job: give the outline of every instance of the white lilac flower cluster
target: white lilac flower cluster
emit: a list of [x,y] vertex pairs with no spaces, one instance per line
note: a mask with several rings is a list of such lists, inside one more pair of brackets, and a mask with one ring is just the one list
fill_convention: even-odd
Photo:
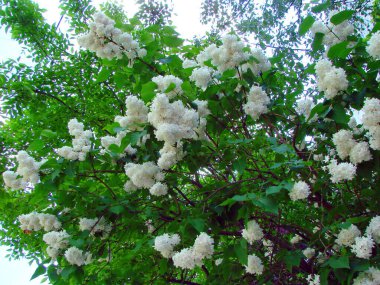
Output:
[[137,131],[142,129],[141,125],[147,123],[147,117],[149,109],[145,106],[144,102],[134,95],[131,95],[126,98],[125,104],[126,106],[126,111],[125,116],[115,116],[115,122],[118,122],[122,128],[125,128],[131,131]]
[[289,196],[292,201],[300,200],[305,199],[310,195],[310,186],[306,183],[303,181],[299,181],[295,183],[289,193]]
[[104,217],[91,219],[87,218],[80,218],[79,223],[79,227],[81,231],[89,230],[87,231],[89,231],[91,235],[100,234],[101,234],[103,238],[108,236],[108,235],[112,229],[112,226],[106,221]]
[[372,34],[370,39],[368,40],[368,44],[366,48],[366,50],[370,56],[377,60],[380,59],[380,31],[375,32],[377,33]]
[[63,230],[64,231],[52,231],[47,233],[43,235],[43,241],[48,245],[47,252],[48,256],[55,260],[58,256],[61,249],[65,249],[69,245],[69,241],[67,240],[71,237],[70,236],[67,232]]
[[[183,93],[181,86],[183,82],[181,79],[172,75],[168,75],[164,76],[160,75],[152,78],[152,81],[157,84],[158,88],[158,89],[161,93],[165,93],[168,98],[171,99]],[[167,92],[165,91],[171,86],[175,87],[173,89]]]
[[154,246],[153,246],[155,250],[159,251],[164,258],[170,258],[173,256],[174,252],[174,247],[179,244],[181,240],[179,235],[177,234],[170,235],[166,233],[164,234],[156,237],[154,242]]
[[311,248],[306,248],[306,249],[302,251],[303,255],[308,259],[311,259],[315,254],[315,249]]
[[185,69],[195,67],[197,66],[197,62],[195,60],[191,60],[186,58],[183,60],[182,67]]
[[195,68],[192,72],[191,77],[190,75],[189,79],[194,82],[196,86],[200,88],[204,91],[206,90],[212,80],[213,74],[214,74],[214,70],[212,68],[205,66],[197,68]]
[[[100,150],[100,154],[104,154],[108,152],[111,145],[115,145],[119,147],[121,146],[123,138],[127,135],[127,131],[121,131],[116,134],[116,136],[112,136],[106,135],[108,136],[101,137],[101,144],[103,148],[103,149]],[[133,148],[130,144],[124,149],[124,153],[120,154],[120,157],[124,157],[127,153],[129,155],[133,155],[137,153],[137,149]]]
[[372,250],[375,245],[374,241],[371,236],[363,236],[361,237],[356,237],[355,239],[355,243],[351,245],[351,250],[357,257],[365,259],[369,259],[370,258],[372,254]]
[[377,217],[372,218],[366,230],[366,234],[370,237],[371,235],[375,242],[380,244],[380,216],[375,216]]
[[338,164],[337,160],[333,159],[332,159],[329,164],[325,167],[322,169],[326,169],[328,170],[330,175],[331,175],[330,180],[334,183],[338,183],[344,180],[352,180],[356,174],[356,169],[358,168],[354,165],[350,163],[343,162]]
[[167,186],[160,182],[164,180],[164,175],[159,167],[152,162],[146,162],[142,164],[127,163],[125,166],[125,172],[130,180],[124,185],[126,192],[131,192],[140,188],[149,189],[151,194],[155,196],[161,196],[167,194]]
[[267,94],[261,87],[257,86],[252,86],[247,97],[247,102],[243,107],[244,110],[246,114],[250,116],[253,120],[257,120],[261,114],[267,113],[268,111],[267,105],[271,102]]
[[70,247],[65,251],[64,255],[66,259],[71,265],[75,265],[80,266],[90,264],[92,261],[92,256],[90,253],[84,252],[76,247]]
[[[143,101],[139,99],[135,96],[132,95],[127,97],[126,102],[126,111],[125,116],[115,116],[115,122],[119,123],[121,127],[127,129],[126,131],[122,131],[118,132],[116,136],[110,136],[108,135],[101,138],[101,144],[103,148],[100,153],[104,154],[108,151],[110,146],[114,144],[119,147],[121,146],[123,138],[126,136],[129,131],[138,131],[142,130],[141,125],[147,123],[147,116],[149,109],[145,105]],[[126,155],[124,154],[133,155],[138,151],[129,144],[124,150],[124,153],[120,154],[120,158]],[[145,144],[147,139],[149,139],[149,135],[144,135],[137,143],[137,147]]]
[[366,142],[357,142],[353,137],[353,133],[348,130],[341,130],[334,134],[333,135],[333,142],[336,147],[337,155],[342,159],[346,159],[349,155],[350,161],[354,164],[358,164],[362,162],[371,160],[372,156],[369,149],[369,144]]
[[69,160],[75,160],[84,161],[88,152],[90,151],[91,147],[91,143],[90,139],[93,135],[92,131],[88,130],[85,131],[83,123],[78,122],[76,118],[70,120],[68,124],[69,134],[75,138],[72,141],[73,147],[64,146],[64,147],[57,149],[57,154],[62,157]]
[[38,231],[42,229],[43,229],[48,232],[54,230],[58,230],[61,228],[61,224],[58,220],[56,216],[49,214],[33,212],[31,212],[31,213],[18,216],[18,219],[21,224],[21,226],[20,226],[22,230],[34,231]]
[[367,271],[363,272],[360,272],[358,276],[354,279],[353,284],[354,285],[376,285],[380,284],[380,270],[374,267],[370,267]]
[[164,94],[158,94],[153,101],[148,116],[148,121],[154,126],[156,139],[164,142],[164,146],[160,151],[160,158],[158,162],[158,166],[163,169],[168,169],[184,157],[181,139],[198,139],[205,136],[201,134],[206,124],[206,118],[200,118],[199,113],[193,109],[186,108],[181,101],[169,102],[169,98]]
[[134,40],[131,34],[123,32],[114,26],[115,22],[102,13],[99,12],[94,15],[94,22],[90,23],[89,27],[90,29],[89,33],[78,38],[79,45],[96,53],[99,57],[108,59],[117,58],[121,58],[124,54],[132,61],[138,57],[144,57],[146,54],[146,50],[140,48],[138,42]]
[[197,56],[197,60],[202,66],[205,61],[211,59],[212,64],[217,67],[218,71],[222,73],[226,70],[233,69],[238,66],[243,62],[249,60],[249,53],[244,51],[244,43],[238,40],[237,36],[228,34],[222,38],[222,46],[218,47],[214,44],[213,44],[208,47],[202,52]]
[[248,262],[246,266],[246,272],[252,274],[260,275],[263,273],[264,269],[264,267],[260,258],[254,254],[250,255],[248,255]]
[[297,234],[295,235],[291,238],[290,243],[293,244],[299,243],[302,239],[302,237]]
[[46,160],[41,160],[40,162],[36,162],[34,158],[30,156],[24,151],[20,151],[16,156],[17,161],[18,165],[16,172],[11,171],[7,171],[3,172],[3,179],[6,187],[8,187],[13,190],[22,189],[26,187],[29,183],[33,184],[37,184],[40,180],[39,173],[40,166],[46,162]]
[[342,229],[339,233],[335,242],[337,244],[340,246],[350,246],[355,242],[355,238],[360,237],[361,235],[361,233],[357,226],[353,225],[350,225],[350,227],[346,229]]
[[324,34],[323,42],[328,48],[334,45],[346,40],[348,36],[354,33],[354,26],[346,20],[341,23],[337,25],[331,23],[331,17],[338,13],[338,11],[331,11],[329,15],[329,21],[326,26],[322,21],[315,21],[310,29],[310,31],[314,37],[316,33],[320,33]]
[[270,62],[262,50],[258,48],[254,48],[249,55],[249,57],[253,57],[255,59],[251,61],[242,65],[242,72],[247,72],[249,68],[255,76],[259,75],[260,73],[268,71],[271,67],[271,63]]
[[323,91],[326,99],[331,99],[335,97],[340,91],[345,91],[348,87],[348,82],[345,71],[341,68],[334,67],[330,61],[326,59],[322,59],[317,62],[315,67],[317,78],[317,84],[319,91]]
[[214,240],[209,236],[203,232],[196,238],[192,247],[182,249],[181,251],[174,254],[172,258],[175,267],[179,267],[183,269],[193,269],[197,266],[203,266],[203,259],[207,258],[211,258],[211,257],[214,252]]
[[242,233],[242,237],[247,240],[248,243],[251,244],[256,241],[261,240],[264,236],[263,232],[260,226],[255,220],[252,220],[247,223],[247,227],[243,229]]
[[[304,98],[297,101],[296,110],[299,115],[303,115],[304,116],[306,120],[308,120],[312,109],[314,106],[314,101],[308,98]],[[314,120],[318,117],[316,116],[312,118]]]
[[307,276],[307,279],[308,285],[320,285],[320,276],[316,274],[311,274]]
[[380,100],[376,98],[367,98],[364,103],[362,110],[361,108],[362,115],[361,120],[362,118],[362,124],[364,129],[368,131],[370,147],[375,150],[380,150]]

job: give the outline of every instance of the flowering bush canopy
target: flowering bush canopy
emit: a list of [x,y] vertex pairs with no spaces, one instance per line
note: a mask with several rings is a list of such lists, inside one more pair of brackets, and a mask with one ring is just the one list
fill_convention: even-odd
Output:
[[[380,67],[380,24],[368,18],[367,29],[359,28],[353,20],[361,11],[344,9],[329,11],[329,2],[305,7],[303,21],[296,24],[298,53],[289,53],[281,47],[263,50],[258,37],[251,45],[233,33],[188,42],[181,39],[172,26],[147,25],[135,17],[128,20],[115,6],[104,6],[104,12],[97,12],[85,1],[63,1],[62,8],[70,15],[80,48],[74,48],[71,39],[44,22],[41,11],[32,1],[4,1],[0,16],[15,38],[24,43],[31,53],[34,63],[31,67],[13,60],[2,63],[0,79],[4,111],[8,113],[1,130],[3,156],[0,225],[3,244],[12,247],[11,257],[26,256],[39,264],[32,278],[45,274],[52,284],[380,284],[380,213],[379,208],[380,92],[378,71]],[[22,19],[34,19],[23,26]]]

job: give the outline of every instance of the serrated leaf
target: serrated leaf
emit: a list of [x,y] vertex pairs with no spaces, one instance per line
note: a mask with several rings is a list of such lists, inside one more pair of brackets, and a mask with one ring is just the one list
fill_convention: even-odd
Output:
[[299,34],[302,36],[306,34],[311,27],[315,21],[315,19],[310,15],[308,15],[302,22],[299,27]]
[[330,22],[334,24],[335,25],[337,25],[345,21],[351,19],[351,18],[354,13],[354,11],[352,10],[346,10],[338,13],[331,17]]
[[39,276],[43,275],[46,271],[46,268],[41,264],[40,264],[35,271],[32,276],[30,280],[32,280],[38,277]]
[[70,275],[74,272],[76,271],[76,267],[74,266],[69,266],[64,268],[63,268],[60,275],[61,275],[64,280],[67,280]]

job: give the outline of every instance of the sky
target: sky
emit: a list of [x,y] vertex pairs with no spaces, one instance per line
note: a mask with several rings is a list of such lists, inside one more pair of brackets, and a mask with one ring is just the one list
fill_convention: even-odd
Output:
[[[173,0],[174,6],[173,24],[178,28],[176,29],[184,39],[190,39],[194,36],[202,36],[208,28],[200,23],[200,12],[201,0],[191,0],[191,2],[186,0]],[[3,246],[0,249],[0,284],[9,285],[32,285],[41,284],[42,277],[30,281],[30,279],[36,267],[34,263],[31,267],[26,259],[9,261],[5,256],[7,255],[7,248]],[[22,52],[22,47],[15,41],[11,39],[10,35],[5,32],[4,28],[0,28],[0,61],[4,61],[9,58],[15,59],[21,56],[21,61],[27,64],[32,62]],[[59,0],[36,0],[40,7],[47,10],[44,15],[48,23],[52,24],[58,22],[60,18]],[[138,9],[133,0],[123,0],[118,2],[123,4],[127,12],[128,16],[132,16]],[[104,1],[97,0],[93,0],[93,4],[97,7]],[[68,23],[61,23],[60,28],[64,30],[68,27]],[[46,281],[44,284],[48,284]]]

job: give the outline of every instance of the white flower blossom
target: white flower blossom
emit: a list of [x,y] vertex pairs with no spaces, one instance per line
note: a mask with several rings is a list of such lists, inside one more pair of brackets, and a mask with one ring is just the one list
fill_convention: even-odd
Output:
[[340,91],[345,91],[348,87],[348,83],[345,72],[342,68],[338,68],[334,67],[330,61],[326,59],[322,59],[317,62],[315,67],[317,78],[317,83],[319,91],[323,91],[326,99],[331,99],[335,97]]
[[372,237],[376,243],[380,243],[380,216],[377,216],[372,218],[366,230],[366,234]]
[[369,143],[371,148],[375,150],[380,150],[380,125],[379,127],[380,121],[380,100],[376,98],[367,98],[364,103],[364,105],[361,111],[362,115],[361,119],[362,119],[363,128],[368,130],[370,140]]
[[250,116],[253,120],[257,120],[261,114],[267,113],[268,111],[267,105],[271,102],[266,92],[260,87],[256,86],[252,86],[247,97],[247,102],[243,107],[244,110],[246,114]]
[[91,51],[96,52],[97,56],[104,58],[111,59],[116,57],[120,59],[124,54],[132,61],[138,57],[144,57],[146,54],[146,50],[140,48],[138,42],[132,38],[132,35],[122,31],[114,26],[115,22],[102,13],[99,12],[94,15],[94,22],[89,24],[90,29],[89,33],[78,38],[78,44]]
[[361,236],[361,233],[359,229],[354,225],[350,225],[350,227],[346,229],[342,229],[339,233],[336,240],[335,239],[335,243],[341,246],[350,246],[355,242],[355,238]]
[[79,266],[86,265],[92,262],[92,258],[91,254],[87,253],[82,253],[84,252],[76,247],[71,247],[65,251],[64,255],[66,259],[71,265],[75,265]]
[[161,171],[159,167],[152,162],[146,162],[142,164],[127,163],[125,166],[125,172],[128,177],[133,184],[138,188],[143,188],[148,189],[152,187],[157,181],[161,181],[164,179],[164,175]]
[[302,251],[302,252],[307,259],[308,259],[312,258],[315,254],[315,249],[311,248],[306,248],[306,249]]
[[263,238],[264,236],[263,232],[261,228],[258,223],[254,220],[252,220],[247,223],[247,227],[243,229],[242,233],[242,237],[245,239],[246,239],[249,244],[253,244],[254,241],[257,241]]
[[151,195],[156,196],[162,196],[167,194],[168,190],[168,189],[167,185],[160,182],[156,182],[149,190]]
[[360,272],[358,276],[354,279],[353,284],[354,285],[379,285],[380,283],[380,271],[378,268],[370,267],[367,271],[363,272]]
[[375,245],[374,241],[373,241],[372,237],[368,236],[364,236],[362,237],[357,237],[355,238],[355,242],[351,247],[352,252],[359,258],[368,259],[372,256],[372,249]]
[[[182,80],[172,75],[168,75],[166,76],[158,75],[160,76],[153,77],[151,80],[159,86],[157,87],[160,92],[165,93],[168,98],[171,99],[183,93],[181,86],[183,82]],[[166,93],[166,91],[173,83],[174,85],[174,89]]]
[[78,122],[76,118],[70,120],[68,124],[69,134],[74,137],[72,141],[72,147],[65,146],[56,150],[58,155],[66,159],[71,160],[75,160],[84,161],[86,157],[86,154],[90,151],[91,147],[91,143],[90,139],[93,135],[91,131],[87,130],[85,132],[83,123]]
[[261,259],[254,254],[250,255],[248,255],[248,263],[246,267],[246,272],[252,274],[260,275],[263,273],[264,269]]
[[300,200],[305,199],[310,195],[310,186],[306,183],[303,181],[297,181],[293,186],[290,192],[289,191],[289,196],[292,201]]
[[179,235],[177,234],[170,235],[165,233],[165,234],[156,237],[154,243],[154,249],[160,252],[163,257],[168,258],[172,257],[174,252],[173,250],[175,246],[179,244],[181,240]]
[[338,183],[344,180],[352,180],[354,177],[356,173],[356,166],[350,163],[345,163],[345,162],[338,164],[336,160],[331,160],[329,165],[327,165],[327,168],[331,176],[330,180],[334,183]]
[[375,32],[377,33],[372,34],[370,39],[368,40],[368,44],[366,48],[366,50],[370,56],[377,60],[380,59],[380,31]]
[[100,217],[102,218],[96,218],[92,219],[86,218],[80,218],[79,223],[79,227],[81,231],[82,231],[88,230],[92,236],[98,233],[101,234],[103,238],[107,236],[110,232],[112,230],[112,226],[106,221],[104,217]]
[[202,67],[194,69],[189,79],[194,82],[195,82],[195,85],[205,91],[212,80],[212,76],[214,72],[214,71],[212,68],[205,66],[203,67]]

